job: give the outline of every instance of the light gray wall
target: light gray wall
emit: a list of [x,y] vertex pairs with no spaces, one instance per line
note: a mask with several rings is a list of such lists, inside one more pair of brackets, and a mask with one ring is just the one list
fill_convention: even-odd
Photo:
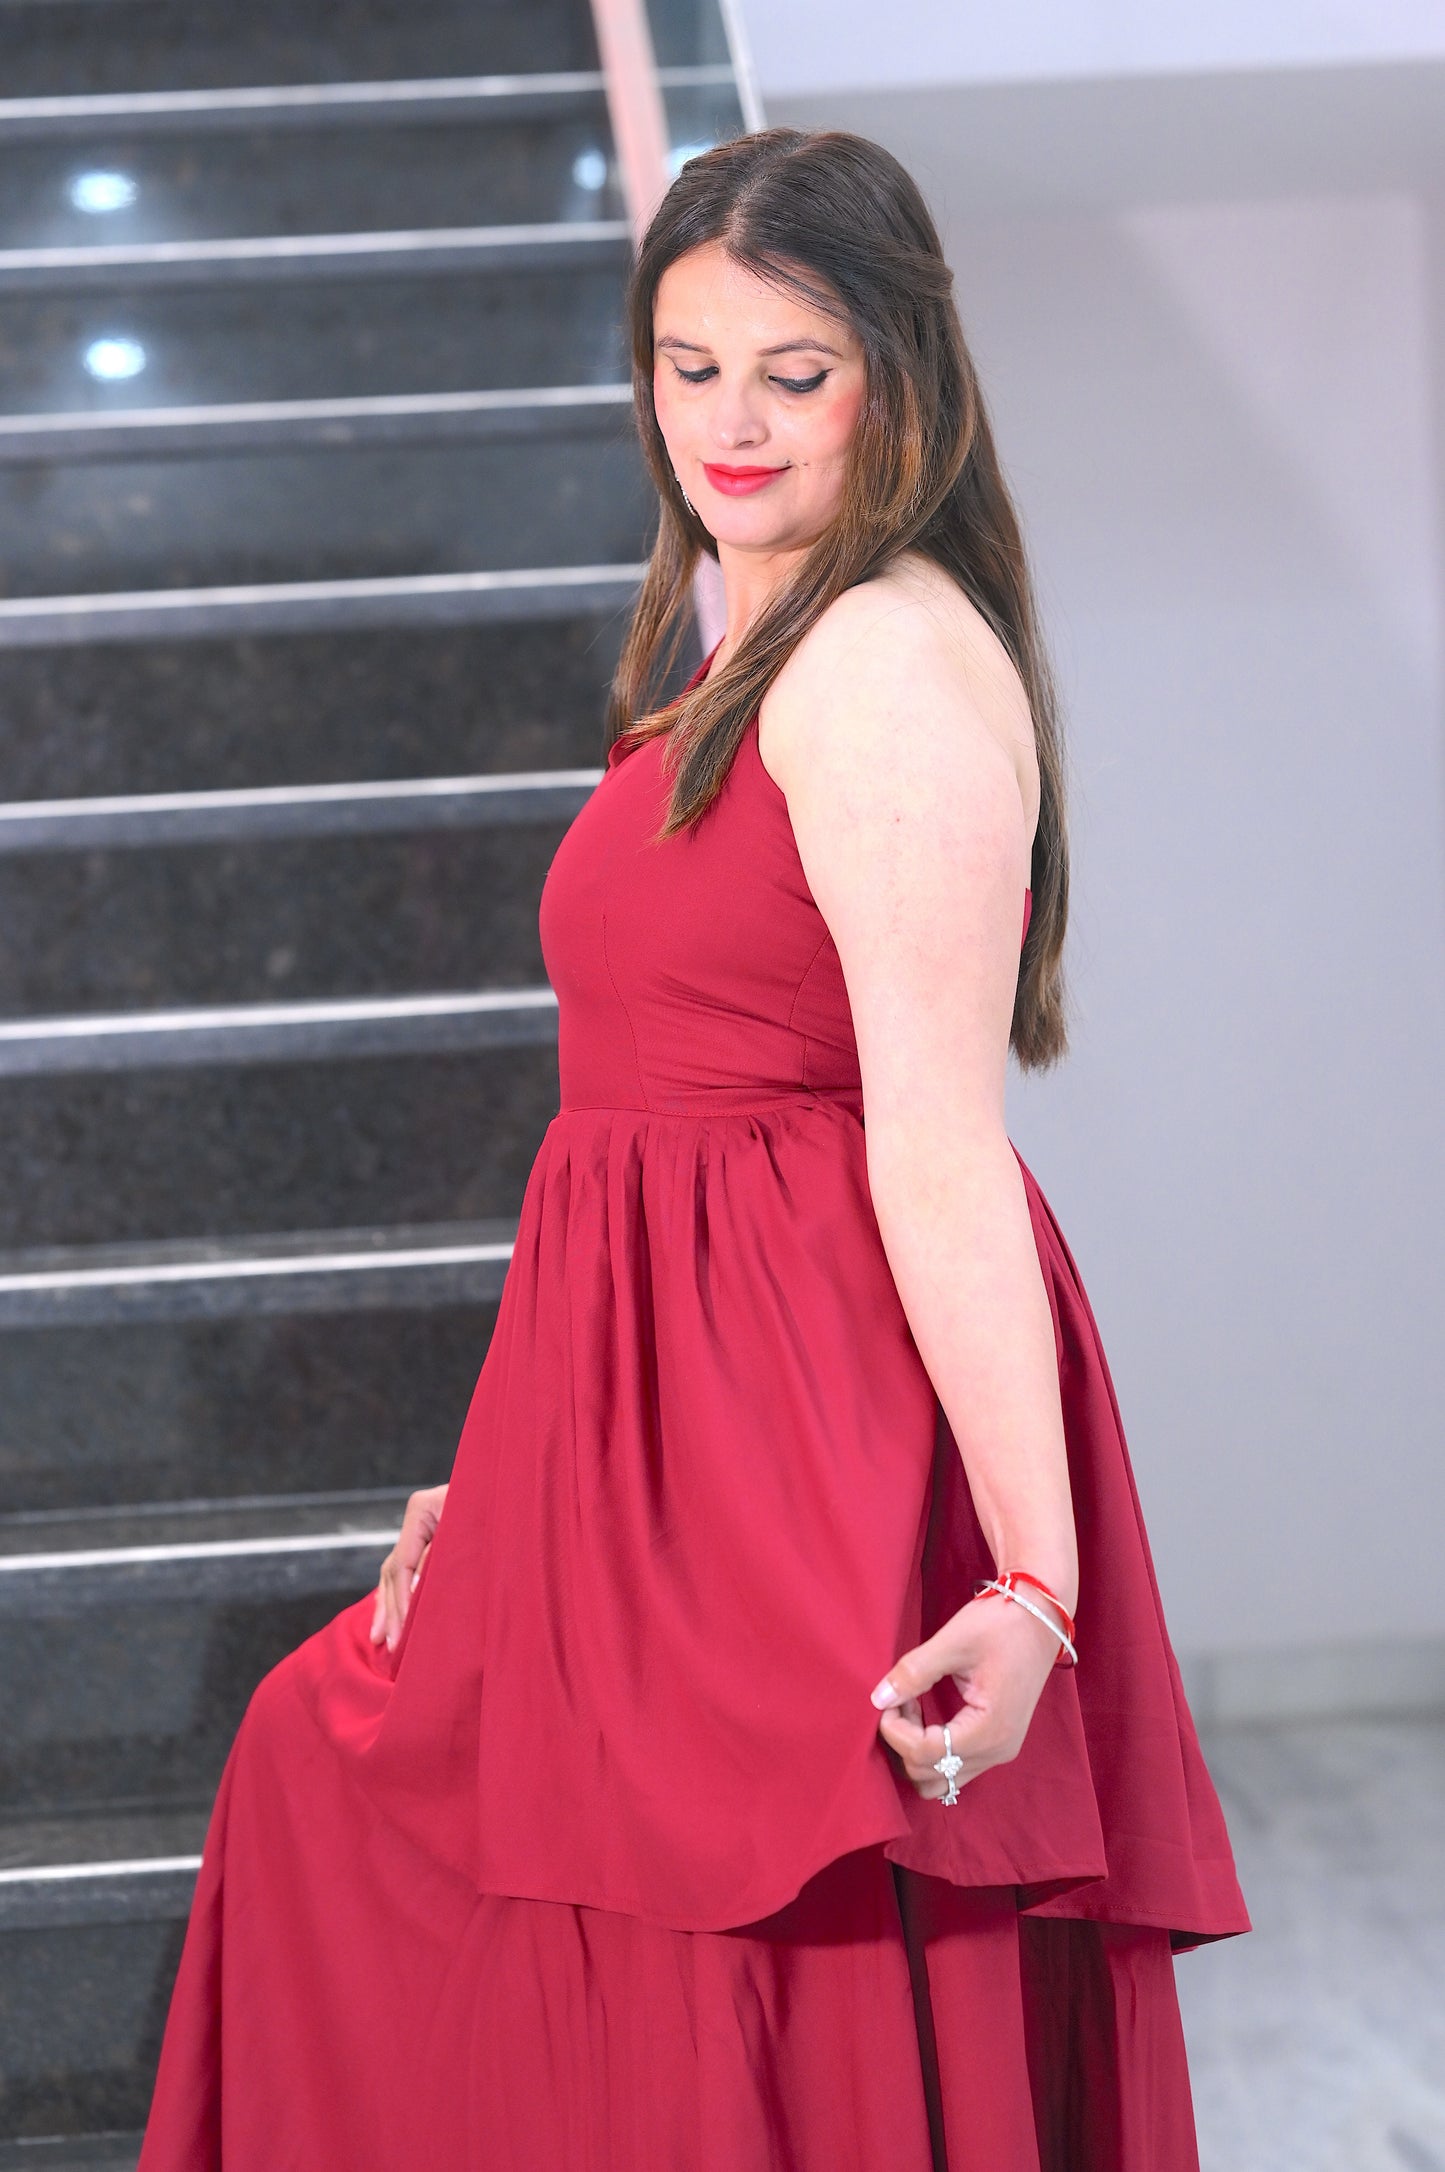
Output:
[[[1090,1292],[1115,1374],[1176,1644],[1188,1654],[1314,1653],[1313,1703],[1329,1703],[1338,1650],[1358,1702],[1404,1639],[1444,1651],[1445,1296],[1440,1128],[1445,1058],[1445,785],[1442,781],[1442,386],[1445,382],[1445,223],[1436,194],[1391,170],[1398,133],[1386,126],[1354,189],[1329,191],[1330,135],[1310,138],[1270,192],[1270,109],[1255,82],[1229,90],[1255,117],[1216,149],[1218,186],[1197,170],[1208,126],[1162,128],[1147,85],[1132,87],[1126,113],[1046,87],[1031,110],[978,91],[780,97],[764,78],[769,120],[858,127],[908,162],[939,214],[1007,463],[1028,526],[1066,701],[1074,771],[1073,1054],[1064,1068],[1013,1091],[1012,1134],[1059,1213]],[[1171,141],[1192,146],[1185,185],[1171,167]]]
[[1445,56],[1445,4],[1440,0],[1217,0],[1207,7],[1141,5],[1139,0],[1010,0],[1009,6],[980,5],[977,0],[913,0],[882,15],[875,0],[795,0],[745,0],[743,10],[765,96],[772,99],[867,87],[1118,76],[1127,73],[1334,65]]

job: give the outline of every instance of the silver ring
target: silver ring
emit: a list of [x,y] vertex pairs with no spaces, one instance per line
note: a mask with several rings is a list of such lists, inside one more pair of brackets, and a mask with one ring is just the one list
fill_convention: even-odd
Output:
[[963,1768],[963,1760],[953,1752],[950,1725],[945,1723],[943,1727],[944,1743],[944,1756],[932,1765],[932,1769],[943,1775],[947,1782],[947,1791],[941,1799],[942,1806],[947,1807],[956,1804],[959,1799],[959,1791],[956,1782],[956,1776]]

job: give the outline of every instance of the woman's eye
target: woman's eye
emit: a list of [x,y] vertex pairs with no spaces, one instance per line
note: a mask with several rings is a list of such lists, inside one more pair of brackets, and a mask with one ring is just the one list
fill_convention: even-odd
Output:
[[[772,381],[790,393],[805,394],[818,390],[830,373],[824,368],[811,378],[796,378],[774,377]],[[676,373],[686,383],[696,385],[701,384],[717,374],[717,365],[707,365],[695,370],[689,370],[674,362]]]

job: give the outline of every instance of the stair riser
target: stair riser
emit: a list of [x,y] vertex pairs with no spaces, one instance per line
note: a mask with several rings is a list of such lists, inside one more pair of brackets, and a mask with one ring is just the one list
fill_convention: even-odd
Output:
[[5,2045],[5,2089],[0,2104],[0,2137],[142,2127],[147,2112],[164,2020],[183,1936],[183,1923],[173,1917],[150,1922],[0,1932],[0,2039]]
[[0,650],[0,797],[6,800],[428,776],[601,763],[605,696],[621,636],[621,614],[608,613],[529,623],[403,631],[378,629],[189,642],[166,641],[32,652]]
[[0,1018],[197,1004],[245,1004],[320,998],[539,985],[545,977],[536,922],[542,884],[566,823],[392,837],[331,838],[209,847],[1,857]]
[[375,1228],[410,1222],[439,1223],[515,1214],[542,1132],[558,1105],[556,1049],[545,1043],[455,1055],[12,1078],[0,1084],[0,1249],[242,1235],[288,1229]]
[[[185,132],[131,138],[115,128],[58,142],[0,143],[0,248],[70,247],[230,236],[332,233],[617,218],[623,208],[608,175],[610,148],[604,99],[594,93],[568,119],[508,121],[489,106],[473,119],[417,125],[267,129]],[[83,208],[85,175],[113,176],[133,194],[131,202],[98,212]]]
[[496,1300],[426,1307],[344,1308],[0,1332],[0,1395],[4,1496],[12,1511],[55,1510],[108,1503],[236,1497],[386,1486],[410,1489],[445,1479],[492,1332]]
[[6,93],[10,96],[93,93],[119,90],[429,77],[597,67],[596,50],[586,0],[503,0],[482,6],[463,0],[340,0],[320,13],[296,8],[283,0],[253,0],[244,10],[209,0],[126,0],[123,32],[112,11],[79,0],[57,0],[41,9],[13,10],[26,34],[8,37]]
[[[125,1804],[146,1804],[147,1810],[207,1808],[245,1704],[263,1675],[343,1608],[374,1589],[386,1548],[379,1546],[337,1558],[322,1590],[258,1592],[252,1600],[142,1602],[136,1587],[108,1608],[80,1605],[67,1616],[53,1609],[37,1618],[4,1615],[11,1678],[4,1693],[5,1741],[0,1753],[0,1777],[8,1814],[24,1817],[105,1813]],[[63,1907],[70,1895],[25,1886],[34,1906]],[[75,1895],[87,1907],[109,1892],[97,1882],[94,1893]]]
[[[388,274],[253,286],[239,280],[197,289],[136,285],[123,295],[86,291],[0,294],[0,412],[97,410],[618,382],[626,373],[619,327],[625,258],[615,262],[553,270]],[[118,337],[135,341],[146,356],[139,374],[114,382],[97,382],[84,361],[95,340]]]
[[189,459],[0,469],[0,543],[10,597],[363,578],[380,576],[633,562],[642,555],[650,495],[625,423],[612,434],[472,445],[263,453],[244,459]]

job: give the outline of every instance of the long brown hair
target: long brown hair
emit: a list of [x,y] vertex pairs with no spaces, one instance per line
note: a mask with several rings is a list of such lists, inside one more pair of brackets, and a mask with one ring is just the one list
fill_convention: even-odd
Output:
[[[890,152],[848,132],[773,128],[743,136],[689,159],[668,191],[645,234],[628,290],[635,409],[641,444],[661,502],[659,530],[614,678],[607,719],[607,742],[666,731],[673,790],[660,837],[692,824],[717,795],[754,714],[793,651],[838,594],[881,573],[906,548],[924,554],[955,579],[1002,642],[1019,673],[1031,707],[1042,790],[1031,872],[1033,900],[1011,1027],[1011,1045],[1022,1068],[1044,1068],[1067,1050],[1062,961],[1069,895],[1063,759],[1053,690],[1017,516],[1004,481],[935,224],[914,181]],[[866,356],[866,390],[838,512],[792,576],[758,613],[730,658],[689,695],[659,708],[659,694],[692,628],[691,582],[701,551],[717,557],[717,545],[684,501],[658,425],[653,396],[655,298],[662,275],[684,253],[719,241],[736,261],[851,327]]]

